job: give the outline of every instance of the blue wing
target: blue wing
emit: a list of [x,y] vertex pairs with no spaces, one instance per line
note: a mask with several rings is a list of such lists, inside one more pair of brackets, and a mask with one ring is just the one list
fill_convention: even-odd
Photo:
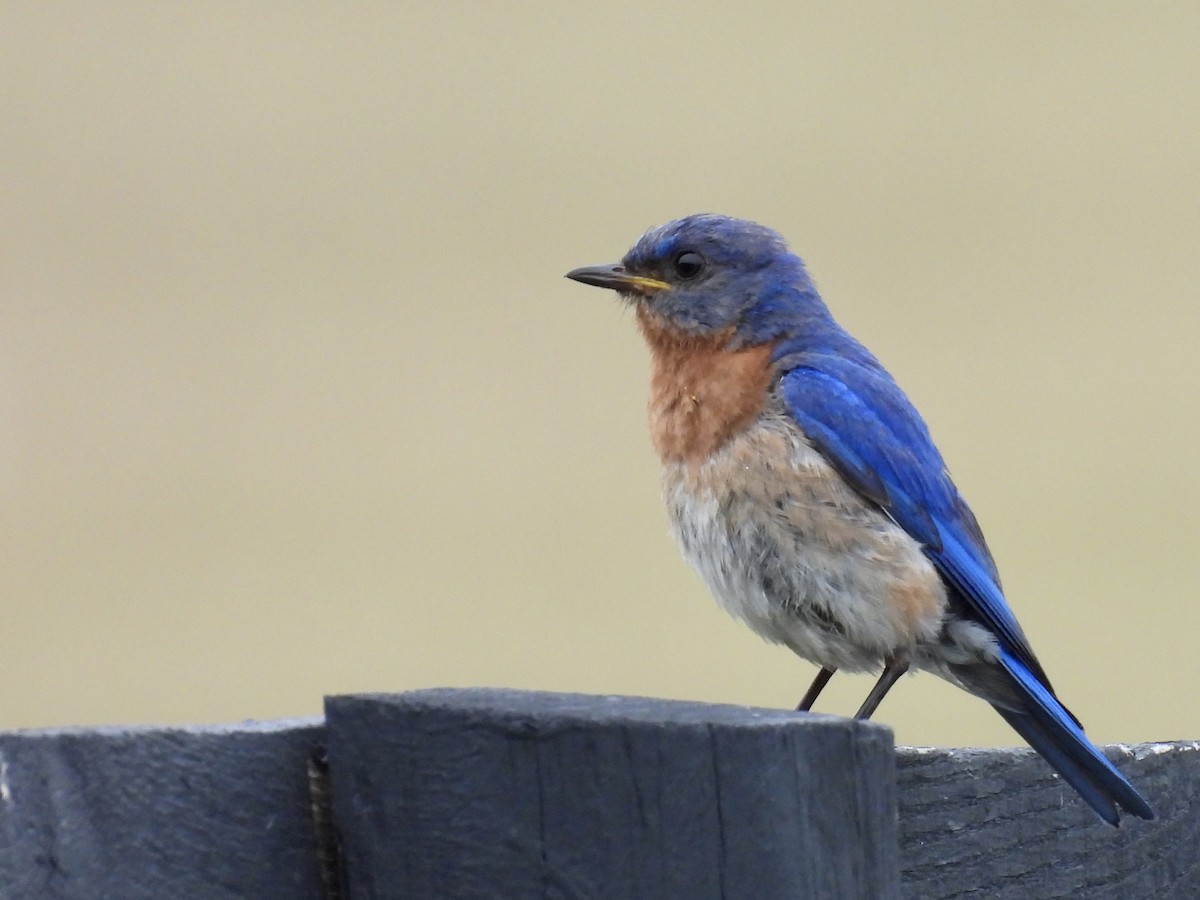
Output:
[[1153,810],[1113,765],[1087,739],[1078,722],[1058,700],[1003,594],[996,567],[974,516],[955,487],[922,419],[890,376],[866,350],[845,335],[843,345],[825,350],[779,351],[777,359],[785,370],[779,389],[787,411],[822,454],[853,487],[876,504],[920,543],[948,586],[952,604],[960,614],[985,625],[997,638],[1001,655],[994,677],[1002,677],[1014,702],[992,701],[1002,717],[1073,786],[1101,817],[1115,826],[1120,818],[1116,803],[1135,815],[1153,819]]
[[876,503],[919,542],[971,617],[989,627],[1003,646],[1048,684],[1028,641],[1002,593],[996,567],[975,518],[954,485],[922,419],[890,376],[873,359],[859,360],[841,354],[809,352],[790,359],[796,364],[782,377],[781,392],[788,411],[818,449],[858,491]]

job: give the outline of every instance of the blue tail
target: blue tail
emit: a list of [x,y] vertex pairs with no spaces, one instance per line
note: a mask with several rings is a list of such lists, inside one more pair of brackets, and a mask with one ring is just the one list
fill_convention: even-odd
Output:
[[997,711],[1104,820],[1114,826],[1119,825],[1119,807],[1140,818],[1153,819],[1155,814],[1147,802],[1089,740],[1073,717],[1025,665],[1006,650],[1001,650],[1001,664],[1012,678],[1020,696],[1026,701],[1023,712],[996,705]]

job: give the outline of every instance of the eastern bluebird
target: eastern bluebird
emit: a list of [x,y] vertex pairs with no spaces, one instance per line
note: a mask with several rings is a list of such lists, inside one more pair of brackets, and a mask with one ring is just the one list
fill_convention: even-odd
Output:
[[807,711],[835,670],[883,670],[857,715],[868,719],[895,681],[911,666],[927,670],[984,699],[1110,824],[1119,824],[1119,806],[1136,817],[1154,818],[1149,804],[1085,736],[1079,721],[1061,704],[1003,594],[997,569],[977,522],[956,488],[921,416],[878,360],[834,321],[800,261],[777,233],[754,223],[715,215],[694,215],[646,232],[619,264],[575,269],[566,278],[614,290],[632,306],[652,356],[649,414],[652,441],[661,459],[664,497],[678,545],[724,608],[768,641],[780,643],[822,668],[798,707]]

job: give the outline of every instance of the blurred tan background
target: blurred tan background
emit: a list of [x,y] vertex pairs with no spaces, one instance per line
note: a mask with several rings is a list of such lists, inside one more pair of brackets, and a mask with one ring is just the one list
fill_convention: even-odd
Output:
[[[570,267],[618,259],[644,228],[689,212],[718,210],[779,228],[805,258],[835,314],[886,362],[923,412],[989,536],[1017,611],[1061,694],[1099,741],[1200,738],[1198,629],[1200,218],[1200,7],[1013,4],[762,4],[740,12],[725,4],[273,4],[8,5],[0,15],[0,676],[0,726],[214,721],[316,714],[323,694],[468,684],[651,695],[784,707],[796,703],[814,670],[724,617],[670,541],[643,418],[647,358],[631,319],[604,293],[562,280]],[[958,745],[1018,742],[988,707],[925,675],[903,681],[879,711],[902,742]],[[872,678],[838,676],[818,709],[852,713]]]

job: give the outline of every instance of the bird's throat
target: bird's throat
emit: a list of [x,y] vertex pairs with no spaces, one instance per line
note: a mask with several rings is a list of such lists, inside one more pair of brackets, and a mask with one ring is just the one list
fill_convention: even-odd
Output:
[[770,344],[730,349],[730,331],[704,335],[686,334],[672,328],[639,306],[636,318],[653,355],[648,415],[652,440],[663,462],[680,461],[696,463],[702,461],[755,420],[763,410],[773,376]]

